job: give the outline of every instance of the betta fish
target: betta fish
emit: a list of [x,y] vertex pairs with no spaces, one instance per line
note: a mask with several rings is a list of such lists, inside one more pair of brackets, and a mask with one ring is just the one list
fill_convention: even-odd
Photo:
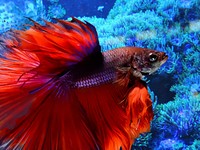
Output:
[[41,25],[32,20],[33,24],[29,29],[23,30],[12,30],[2,35],[0,39],[0,48],[3,53],[0,59],[0,149],[7,150],[15,149],[42,150],[115,150],[121,149],[126,150],[130,149],[132,144],[139,135],[150,130],[150,124],[153,117],[152,103],[148,92],[146,83],[140,79],[145,75],[151,74],[157,70],[167,59],[167,55],[163,52],[137,47],[122,47],[103,52],[102,53],[95,27],[91,24],[85,21],[83,22],[73,17],[71,21],[59,20],[55,23],[45,21],[45,25]]

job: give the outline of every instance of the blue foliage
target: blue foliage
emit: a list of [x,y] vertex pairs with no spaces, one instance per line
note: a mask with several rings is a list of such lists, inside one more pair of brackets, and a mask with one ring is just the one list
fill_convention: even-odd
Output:
[[8,2],[6,3],[0,4],[0,33],[1,33],[10,29],[11,28],[18,28],[20,26],[21,22],[24,22],[24,18],[23,20],[22,15],[23,14],[21,10],[19,10],[17,6],[15,6],[14,2]]
[[152,124],[152,132],[153,134],[152,143],[154,143],[153,147],[158,147],[168,140],[172,140],[176,143],[182,143],[186,146],[191,145],[195,140],[196,139],[200,139],[200,94],[198,94],[200,93],[191,95],[186,99],[175,98],[175,100],[167,103],[168,104],[162,104],[158,106],[157,107],[155,111],[155,119]]
[[30,23],[25,17],[27,17],[32,18],[32,19],[37,21],[41,21],[41,18],[44,19],[48,20],[48,17],[47,19],[45,8],[42,2],[42,0],[36,0],[36,2],[25,0],[27,1],[24,1],[22,6],[20,5],[16,5],[18,4],[17,2],[19,1],[13,1],[2,3],[0,3],[0,33],[4,32],[10,29],[22,29],[25,27],[22,25]]
[[61,6],[63,5],[57,4],[52,4],[54,5],[50,5],[48,8],[48,17],[51,18],[63,18],[66,14],[66,10]]

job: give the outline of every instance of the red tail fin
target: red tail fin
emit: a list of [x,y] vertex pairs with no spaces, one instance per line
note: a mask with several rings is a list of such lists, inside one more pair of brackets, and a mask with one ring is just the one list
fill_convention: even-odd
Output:
[[42,26],[34,22],[34,26],[25,31],[12,31],[1,38],[1,46],[7,49],[4,55],[4,58],[0,59],[0,138],[1,148],[10,149],[24,148],[25,149],[75,149],[96,149],[97,147],[96,142],[90,130],[88,120],[79,101],[75,99],[68,89],[69,80],[61,76],[68,71],[71,66],[78,63],[93,53],[100,52],[100,48],[95,28],[90,24],[81,22],[74,18],[70,22],[58,20],[57,25],[46,21],[46,26]]

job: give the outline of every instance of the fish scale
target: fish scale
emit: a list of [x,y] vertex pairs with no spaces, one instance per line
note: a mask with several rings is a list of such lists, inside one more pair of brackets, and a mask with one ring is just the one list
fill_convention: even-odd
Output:
[[115,77],[115,71],[114,71],[115,69],[113,68],[109,68],[111,69],[107,69],[102,72],[100,72],[90,75],[86,77],[81,78],[77,81],[75,83],[73,87],[77,88],[90,87],[96,86],[107,83],[112,82],[113,82],[113,81]]
[[[130,60],[128,53],[128,49],[126,48],[119,48],[117,49],[116,49],[108,51],[102,53],[103,55],[104,61],[104,65],[103,69],[102,69],[97,72],[89,74],[91,75],[85,76],[80,78],[74,83],[73,88],[75,87],[77,88],[90,87],[97,86],[102,84],[111,83],[116,79],[116,76],[117,68],[121,66],[125,63],[126,63],[129,58]],[[121,58],[120,60],[119,62],[119,58]]]

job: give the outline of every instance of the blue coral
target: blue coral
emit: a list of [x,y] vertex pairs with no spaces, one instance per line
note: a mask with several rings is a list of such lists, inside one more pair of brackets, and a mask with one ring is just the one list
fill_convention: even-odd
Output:
[[19,5],[13,1],[2,3],[0,5],[0,33],[5,32],[10,29],[22,29],[25,27],[22,25],[30,23],[25,17],[27,17],[31,18],[36,21],[41,21],[41,18],[44,19],[48,20],[47,16],[46,18],[46,13],[45,8],[42,2],[42,0],[36,0],[36,2],[28,1],[24,1],[23,3],[23,7]]
[[109,19],[113,19],[117,16],[123,18],[123,16],[133,15],[135,13],[141,12],[141,11],[145,12],[147,10],[156,10],[157,2],[157,0],[131,0],[133,1],[127,0],[116,0],[115,4],[113,8],[113,9],[110,10],[108,17]]
[[159,146],[164,140],[169,139],[176,141],[180,141],[186,145],[192,145],[192,144],[195,140],[196,139],[200,139],[200,134],[199,136],[200,128],[200,99],[199,94],[195,95],[194,93],[194,95],[190,95],[187,100],[185,99],[181,99],[177,97],[174,101],[169,102],[166,104],[162,104],[157,107],[155,111],[155,119],[152,124],[153,124],[152,130],[153,136],[153,140],[151,141],[155,144],[154,147]]
[[4,3],[0,4],[0,33],[4,32],[10,29],[11,28],[19,28],[21,24],[21,22],[24,22],[24,18],[22,16],[23,12],[18,8],[20,7],[15,6],[14,2],[7,2],[9,3]]
[[4,32],[12,28],[15,29],[22,29],[24,24],[30,24],[31,22],[27,21],[29,20],[24,17],[28,17],[40,23],[42,23],[43,18],[44,19],[50,21],[51,21],[52,18],[62,18],[66,15],[66,11],[62,5],[60,4],[58,4],[58,0],[54,0],[50,2],[53,4],[49,6],[47,10],[47,6],[44,5],[42,0],[31,1],[25,0],[27,1],[20,2],[24,5],[17,5],[18,3],[13,1],[1,3],[0,6],[0,33]]
[[168,138],[170,139],[165,139],[160,142],[159,144],[160,145],[153,149],[160,150],[181,150],[185,148],[186,147],[184,143],[183,142],[179,140],[172,139]]
[[62,8],[62,5],[58,4],[57,4],[53,4],[49,6],[48,9],[48,16],[51,18],[62,18],[66,15],[66,11],[63,6]]
[[53,4],[54,3],[58,3],[60,1],[58,0],[48,0],[49,2]]

